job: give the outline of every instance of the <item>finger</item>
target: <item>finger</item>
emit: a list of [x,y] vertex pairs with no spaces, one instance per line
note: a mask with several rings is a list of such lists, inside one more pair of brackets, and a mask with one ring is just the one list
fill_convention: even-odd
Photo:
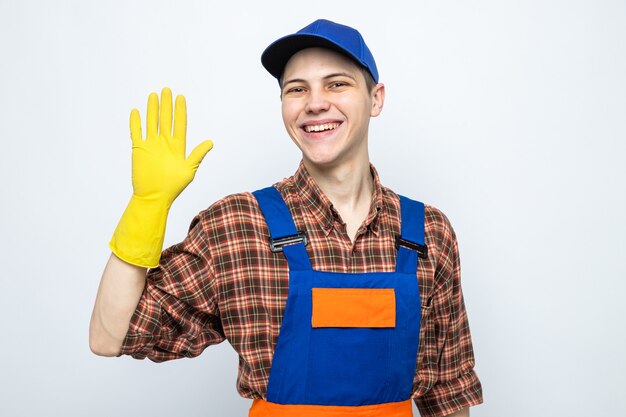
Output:
[[142,141],[142,132],[140,116],[138,109],[132,109],[130,116],[130,129],[131,139],[133,143],[138,143],[136,142]]
[[184,142],[186,138],[187,121],[186,106],[186,101],[184,95],[178,95],[175,102],[174,123],[174,137]]
[[161,92],[160,115],[160,119],[159,134],[167,137],[171,137],[172,133],[172,94],[170,88],[164,87]]
[[198,167],[207,153],[213,148],[213,141],[207,140],[196,146],[189,156],[187,160],[190,164],[190,165],[194,167]]
[[151,93],[148,98],[147,113],[147,139],[155,139],[158,135],[158,110],[159,106],[158,99],[158,95],[155,93]]

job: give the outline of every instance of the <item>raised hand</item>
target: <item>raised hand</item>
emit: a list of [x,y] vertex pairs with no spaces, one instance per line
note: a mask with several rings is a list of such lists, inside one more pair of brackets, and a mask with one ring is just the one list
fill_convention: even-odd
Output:
[[162,90],[160,104],[156,93],[150,94],[147,107],[146,138],[142,136],[141,120],[138,109],[132,109],[130,117],[130,127],[132,143],[132,173],[133,195],[114,233],[109,246],[115,255],[130,264],[145,267],[155,267],[158,263],[163,244],[168,212],[173,202],[193,179],[200,163],[213,146],[211,141],[202,142],[186,158],[186,106],[184,97],[180,94],[177,98],[172,122],[172,93],[167,87]]
[[130,127],[132,143],[132,173],[133,191],[135,196],[144,199],[167,201],[170,205],[174,200],[194,178],[197,169],[206,154],[213,146],[212,141],[206,141],[197,146],[187,158],[186,153],[186,131],[187,123],[185,98],[181,95],[177,95],[174,112],[174,119],[172,124],[172,94],[169,88],[163,88],[161,95],[161,102],[159,107],[158,95],[154,92],[149,96],[147,109],[146,138],[142,136],[140,115],[138,109],[133,109],[130,116]]

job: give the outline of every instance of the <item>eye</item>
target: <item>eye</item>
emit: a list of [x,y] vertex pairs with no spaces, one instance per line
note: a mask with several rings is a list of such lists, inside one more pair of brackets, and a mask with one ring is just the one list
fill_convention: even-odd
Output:
[[331,88],[337,88],[342,87],[347,85],[348,84],[342,81],[336,81],[331,84]]
[[285,94],[292,94],[290,93],[297,94],[302,93],[306,90],[302,87],[294,87],[287,89],[285,92]]

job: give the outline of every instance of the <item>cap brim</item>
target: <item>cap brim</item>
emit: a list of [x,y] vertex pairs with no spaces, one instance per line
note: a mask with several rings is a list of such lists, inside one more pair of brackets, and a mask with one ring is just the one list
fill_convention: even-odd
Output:
[[357,58],[344,49],[333,42],[325,38],[318,35],[302,34],[292,34],[284,37],[274,42],[266,48],[261,57],[262,64],[270,74],[279,80],[287,63],[292,56],[299,51],[307,48],[318,47],[327,48],[333,50],[349,57],[356,62],[362,65]]

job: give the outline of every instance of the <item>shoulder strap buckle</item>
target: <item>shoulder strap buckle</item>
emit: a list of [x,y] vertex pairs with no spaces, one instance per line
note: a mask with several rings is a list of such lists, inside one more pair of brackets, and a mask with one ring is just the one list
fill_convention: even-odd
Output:
[[305,247],[308,243],[308,240],[305,231],[298,231],[297,235],[291,235],[275,239],[270,238],[269,243],[271,252],[276,253],[283,251],[283,246],[296,244],[300,243],[304,243]]
[[401,246],[406,248],[417,252],[419,258],[426,259],[428,258],[428,250],[427,245],[423,245],[404,239],[400,235],[396,235],[396,240],[395,245],[397,250]]

